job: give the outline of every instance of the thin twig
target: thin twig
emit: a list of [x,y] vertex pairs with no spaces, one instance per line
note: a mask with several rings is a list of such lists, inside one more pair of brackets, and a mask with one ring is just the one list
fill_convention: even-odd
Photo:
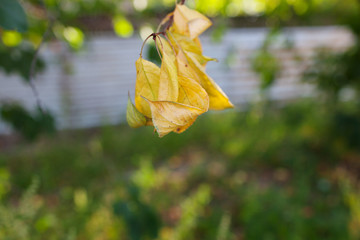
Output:
[[160,30],[161,26],[162,26],[169,21],[172,16],[173,18],[173,14],[175,13],[172,12],[168,14],[160,23],[156,31],[156,32],[160,32]]
[[154,33],[153,33],[149,35],[144,41],[142,45],[140,53],[140,57],[142,58],[142,54],[144,46],[146,42],[149,38],[154,36]]
[[39,45],[35,51],[35,53],[31,63],[30,71],[29,76],[29,82],[28,82],[36,99],[37,104],[41,112],[42,111],[43,113],[43,105],[39,95],[39,93],[34,82],[34,78],[36,63],[37,62],[40,50],[46,39],[51,29],[51,24],[50,23],[47,29],[44,34],[43,33],[42,39]]
[[45,42],[48,36],[51,31],[52,27],[54,21],[53,20],[48,14],[45,3],[41,1],[44,8],[49,21],[49,23],[47,28],[43,35],[40,43],[36,49],[32,60],[31,63],[29,74],[29,81],[28,83],[35,97],[37,105],[39,109],[44,114],[44,110],[42,102],[35,84],[34,83],[35,68],[39,55],[40,50],[43,45]]
[[174,19],[174,15],[172,15],[169,19],[168,23],[165,29],[165,31],[169,30],[172,25],[173,25]]
[[148,40],[151,36],[156,43],[156,37],[160,34],[164,34],[164,32],[156,32],[158,33],[153,33],[148,36],[144,41],[142,45],[140,53],[140,57],[142,58],[142,55],[143,49],[147,40]]

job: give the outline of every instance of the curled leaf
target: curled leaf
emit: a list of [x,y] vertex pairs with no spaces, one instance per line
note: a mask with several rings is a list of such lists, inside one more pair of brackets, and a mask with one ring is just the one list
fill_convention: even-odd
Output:
[[180,34],[189,36],[192,39],[196,38],[208,28],[212,25],[211,21],[206,17],[200,13],[194,10],[190,9],[184,5],[181,5],[177,4],[174,13],[174,24],[176,29]]
[[201,109],[205,112],[209,109],[209,99],[208,94],[200,84],[193,79],[194,75],[194,71],[193,70],[186,61],[185,57],[178,53],[177,59],[179,75],[178,79],[179,81],[179,93],[178,102],[197,107]]
[[130,95],[129,93],[128,97],[127,110],[126,118],[128,123],[130,127],[137,128],[143,126],[145,126],[147,121],[146,120],[145,116],[136,109],[135,105],[131,102]]
[[203,110],[203,112],[206,112],[209,108],[209,98],[207,92],[196,82],[195,81],[185,77],[181,76],[179,76],[179,86],[180,84],[179,93],[179,98],[178,102],[181,103],[196,107]]
[[[161,68],[141,57],[136,62],[137,75],[135,91],[135,105],[131,103],[130,96],[128,101],[127,120],[130,126],[134,127],[138,127],[146,125],[154,126],[160,138],[171,132],[181,133],[192,125],[198,116],[206,112],[210,109],[217,110],[234,107],[226,95],[213,79],[206,74],[205,68],[208,62],[217,60],[203,55],[201,43],[198,36],[207,29],[211,24],[210,20],[198,12],[190,9],[182,5],[177,5],[173,13],[168,14],[161,23],[159,27],[164,26],[165,32],[153,33],[145,39],[153,38],[160,53],[161,63]],[[159,37],[164,34],[165,38]]]
[[204,111],[198,108],[187,105],[180,103],[168,101],[153,101],[143,98],[147,100],[150,106],[152,114],[152,120],[155,128],[158,133],[159,137],[162,137],[169,133],[173,131],[176,132],[182,132],[188,128],[195,121],[198,116],[204,112]]
[[141,96],[143,96],[151,100],[157,100],[158,98],[159,86],[160,68],[153,63],[144,59],[140,57],[136,62],[136,69],[137,73],[135,91],[135,104],[138,110],[144,115],[149,118],[151,117],[151,113],[149,105]]
[[169,38],[171,42],[175,47],[176,45],[177,52],[190,53],[192,53],[195,58],[202,66],[206,66],[207,62],[212,61],[217,61],[217,59],[215,58],[211,58],[203,55],[202,52],[200,39],[196,42],[188,37],[180,34],[176,33],[169,32]]
[[215,82],[212,78],[207,75],[203,66],[199,63],[194,55],[190,53],[187,54],[187,55],[189,63],[192,67],[194,69],[195,75],[195,76],[200,83],[200,84],[205,90],[208,93],[209,97],[210,104],[209,109],[212,110],[222,110],[228,108],[232,108],[234,107],[227,96],[222,90]]
[[177,53],[178,70],[179,74],[195,80],[202,86],[207,93],[209,97],[210,104],[209,109],[214,110],[222,110],[228,108],[232,108],[233,105],[225,94],[220,87],[216,84],[214,80],[207,75],[205,71],[205,67],[206,63],[210,60],[217,60],[206,57],[202,55],[202,51],[197,46],[190,38],[175,33],[173,34],[169,34],[171,40],[177,47]]
[[162,62],[160,70],[160,73],[158,99],[156,100],[171,101],[177,101],[178,97],[178,87],[179,89],[177,75],[178,74],[176,64],[175,58],[175,54],[173,49],[166,40],[159,37],[159,45],[161,50],[162,58]]

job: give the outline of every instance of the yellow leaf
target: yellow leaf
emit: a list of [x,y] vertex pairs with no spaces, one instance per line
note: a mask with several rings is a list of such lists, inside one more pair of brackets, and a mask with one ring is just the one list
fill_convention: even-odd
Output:
[[190,65],[194,70],[195,74],[194,75],[196,79],[209,95],[210,106],[209,107],[210,110],[222,110],[228,108],[232,108],[234,107],[226,95],[222,90],[215,82],[212,78],[207,75],[204,68],[197,60],[195,56],[191,53],[186,53],[187,58]]
[[186,77],[191,79],[195,79],[195,74],[194,69],[190,66],[188,61],[183,51],[179,51],[177,54],[176,58],[177,62],[178,71],[178,75]]
[[177,70],[174,50],[166,40],[160,37],[158,39],[159,43],[158,44],[162,55],[162,62],[160,70],[159,88],[158,95],[158,100],[165,101],[177,101],[179,92],[179,89],[177,75]]
[[201,44],[199,39],[196,38],[197,42],[193,40],[186,36],[175,33],[169,32],[169,38],[172,44],[178,48],[177,52],[181,51],[184,52],[191,52],[199,63],[204,66],[210,61],[217,61],[217,59],[208,57],[203,55],[202,54]]
[[130,127],[137,128],[146,125],[146,119],[144,115],[138,111],[134,105],[131,101],[130,96],[130,94],[129,93],[127,107],[127,111],[126,118],[128,123]]
[[208,18],[196,11],[188,8],[184,5],[180,5],[178,4],[175,9],[174,14],[174,24],[177,30],[180,34],[189,36],[192,39],[196,38],[208,28],[212,25],[211,21]]
[[222,110],[228,108],[232,108],[233,104],[229,100],[225,93],[222,90],[215,82],[215,81],[206,74],[204,66],[210,58],[208,58],[202,55],[200,50],[197,48],[195,43],[185,36],[183,36],[176,34],[169,34],[170,38],[172,42],[176,43],[178,50],[177,58],[179,75],[185,76],[185,77],[196,80],[208,94],[210,103],[209,109],[214,110]]
[[135,104],[138,110],[144,115],[149,118],[151,117],[151,113],[149,105],[141,96],[143,96],[151,100],[157,100],[158,98],[159,86],[160,68],[154,64],[140,57],[136,62],[136,67],[137,73],[135,91]]
[[203,110],[198,108],[187,105],[180,103],[168,101],[153,101],[143,98],[147,100],[150,106],[152,114],[152,121],[158,133],[159,137],[162,137],[169,133],[173,131],[176,132],[182,132],[188,128],[196,119],[199,115],[203,113]]
[[198,36],[197,38],[195,38],[193,39],[195,43],[199,48],[202,52],[202,45],[200,40]]
[[[199,115],[211,109],[218,110],[233,107],[228,98],[218,85],[205,73],[205,67],[208,61],[217,60],[203,55],[201,43],[198,36],[208,28],[211,24],[210,20],[198,12],[190,9],[182,5],[177,5],[174,12],[167,15],[160,25],[159,30],[163,25],[166,33],[160,32],[149,35],[146,40],[152,37],[156,39],[156,45],[160,51],[162,63],[160,68],[154,64],[140,57],[136,62],[137,74],[135,92],[135,106],[131,101],[129,96],[127,112],[127,120],[130,126],[134,127],[147,126],[154,126],[160,138],[171,132],[181,133],[191,126]],[[161,34],[165,35],[165,39],[159,36]],[[173,23],[169,29],[169,25]]]
[[179,79],[179,93],[178,102],[181,103],[200,108],[205,112],[208,111],[209,105],[209,98],[207,93],[202,86],[193,79],[193,70],[186,61],[185,63],[181,54],[177,55],[177,60],[179,72],[178,81]]
[[201,109],[205,112],[209,109],[209,98],[207,92],[196,82],[195,81],[185,77],[181,76],[179,76],[179,86],[180,84],[179,93],[179,98],[178,102],[186,104],[192,106],[197,107]]
[[196,119],[195,117],[194,119],[189,121],[186,125],[176,128],[173,132],[180,134],[181,133],[188,129],[195,121]]
[[193,40],[186,36],[175,32],[170,31],[168,34],[170,40],[173,45],[178,48],[181,48],[181,50],[186,51],[192,52],[198,54],[202,54],[202,50]]

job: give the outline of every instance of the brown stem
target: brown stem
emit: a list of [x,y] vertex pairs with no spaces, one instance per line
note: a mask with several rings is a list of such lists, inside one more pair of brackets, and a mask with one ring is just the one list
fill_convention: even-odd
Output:
[[163,32],[156,32],[158,33],[153,33],[148,36],[144,41],[141,48],[140,56],[142,59],[142,54],[144,46],[147,40],[151,37],[152,37],[154,41],[156,40],[156,36],[160,35],[161,34],[166,34]]
[[185,1],[186,0],[181,0],[179,3],[180,5],[184,5]]
[[144,41],[141,48],[140,56],[142,59],[142,54],[144,46],[146,42],[149,38],[154,36],[154,33],[153,33],[149,35]]
[[169,20],[165,29],[165,31],[169,30],[172,25],[173,25],[174,19],[174,15],[172,15],[169,19]]
[[159,32],[161,27],[167,23],[173,15],[173,12],[172,12],[169,14],[162,20],[157,29],[156,32]]

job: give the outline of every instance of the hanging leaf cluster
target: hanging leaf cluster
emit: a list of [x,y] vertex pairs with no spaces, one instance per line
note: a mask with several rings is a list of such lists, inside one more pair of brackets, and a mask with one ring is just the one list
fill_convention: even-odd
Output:
[[212,25],[211,21],[206,17],[198,12],[187,7],[181,4],[177,4],[174,11],[166,16],[161,23],[159,28],[164,27],[164,31],[151,34],[144,42],[152,36],[158,49],[161,60],[161,68],[151,62],[146,60],[142,56],[142,47],[140,57],[136,62],[136,69],[135,104],[132,103],[129,95],[127,110],[127,121],[130,126],[135,128],[143,126],[154,126],[160,138],[171,132],[181,133],[193,124],[198,116],[210,110],[221,110],[234,107],[227,96],[211,77],[207,75],[205,70],[207,62],[217,60],[202,55],[202,46],[198,36]]

